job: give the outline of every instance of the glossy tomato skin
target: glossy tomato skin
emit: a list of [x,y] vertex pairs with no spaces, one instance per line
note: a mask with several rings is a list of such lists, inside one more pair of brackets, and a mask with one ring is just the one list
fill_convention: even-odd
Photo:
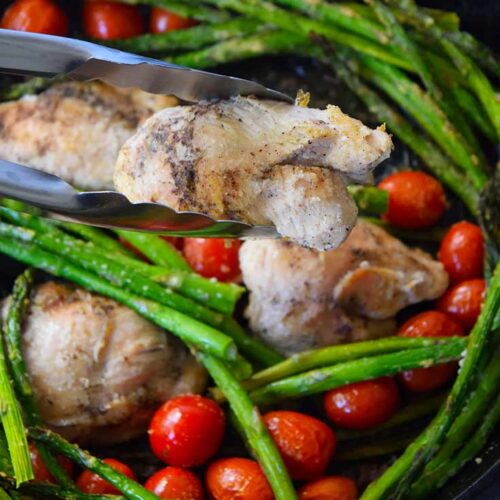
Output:
[[149,429],[149,439],[152,450],[159,459],[172,466],[189,468],[203,464],[213,456],[219,448],[224,434],[225,419],[222,410],[213,400],[197,395],[186,395],[173,398],[162,405],[156,412],[151,421]]
[[[48,469],[40,455],[36,447],[33,443],[30,443],[29,449],[31,462],[33,467],[34,476],[34,480],[38,482],[45,482],[57,484],[57,482]],[[74,472],[74,467],[72,461],[61,455],[59,455],[56,460],[71,478]]]
[[356,500],[358,497],[357,487],[355,482],[350,478],[342,476],[328,476],[307,484],[299,490],[299,500]]
[[392,377],[383,377],[376,379],[351,384],[328,391],[324,397],[324,406],[326,414],[333,423],[342,428],[357,430],[369,429],[380,425],[392,417],[399,407],[400,403],[400,396],[398,386]]
[[50,0],[16,0],[5,12],[0,24],[0,28],[62,36],[68,35],[68,20],[66,15],[54,1]]
[[290,411],[273,411],[264,415],[263,419],[272,437],[275,442],[290,475],[295,480],[311,480],[320,477],[325,471],[332,457],[336,443],[336,438],[333,430],[324,423],[317,419],[301,413]]
[[[79,476],[76,483],[77,487],[84,493],[95,494],[120,495],[121,493],[113,486],[105,480],[96,474],[88,470],[84,470]],[[134,473],[128,466],[121,462],[112,458],[108,458],[103,460],[105,463],[134,481],[138,481]]]
[[216,500],[233,500],[237,498],[239,500],[272,500],[275,498],[272,490],[259,464],[255,461],[244,458],[225,458],[213,462],[208,468],[206,472],[206,485],[211,499]]
[[433,225],[442,217],[447,205],[444,190],[440,182],[434,178],[422,172],[414,171],[392,173],[377,186],[389,192],[389,205],[388,212],[384,217],[392,226],[411,229],[424,229]]
[[144,486],[148,490],[152,492],[160,498],[169,500],[173,499],[180,500],[203,500],[204,496],[201,482],[195,474],[185,469],[174,467],[167,467],[157,472],[147,480]]
[[194,20],[182,17],[174,13],[164,9],[156,7],[153,7],[151,11],[150,24],[150,32],[156,34],[177,30],[189,28],[197,24]]
[[484,240],[480,227],[467,221],[462,221],[453,225],[446,234],[441,243],[438,255],[440,260],[448,273],[451,283],[455,284],[463,281],[482,277],[484,266]]
[[83,10],[83,23],[85,34],[92,38],[106,40],[123,39],[139,35],[144,32],[144,22],[140,13],[139,9],[135,6],[113,1],[91,0],[85,0]]
[[484,301],[486,292],[486,281],[483,279],[472,279],[456,285],[450,289],[441,297],[437,303],[437,309],[445,313],[459,324],[465,332],[469,332],[475,324],[480,313],[482,305]]
[[[398,332],[398,336],[409,337],[442,337],[463,336],[463,331],[459,324],[445,314],[439,311],[429,311],[418,314],[411,318],[401,326]],[[425,392],[437,389],[447,384],[457,372],[457,362],[450,362],[427,368],[419,368],[402,372],[399,379],[403,386],[408,390],[414,392]]]
[[231,281],[240,275],[239,260],[239,249],[241,245],[241,241],[216,238],[205,239],[203,238],[185,238],[183,253],[188,262],[194,270],[203,276],[209,278],[215,278],[220,281]]

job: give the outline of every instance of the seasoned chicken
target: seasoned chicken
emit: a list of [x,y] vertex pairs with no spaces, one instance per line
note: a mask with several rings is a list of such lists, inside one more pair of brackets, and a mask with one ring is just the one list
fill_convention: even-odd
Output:
[[113,171],[120,147],[136,130],[139,123],[156,111],[178,103],[174,97],[153,95],[138,90],[118,89],[99,83],[79,83],[74,82],[55,85],[40,95],[26,97],[18,101],[0,104],[0,158],[27,165],[59,176],[78,187],[88,189],[109,189],[113,187]]
[[253,240],[245,242],[240,251],[240,261],[243,279],[250,293],[249,305],[245,313],[252,329],[264,340],[284,354],[291,354],[309,348],[392,335],[395,328],[394,315],[404,307],[422,301],[439,297],[447,289],[448,277],[441,264],[419,249],[410,249],[383,229],[359,220],[348,238],[339,248],[324,253],[300,247],[289,242],[277,240]]
[[34,389],[37,404],[45,423],[68,438],[86,444],[102,444],[125,441],[146,431],[152,413],[157,406],[176,394],[202,392],[207,379],[205,371],[178,340],[139,316],[129,309],[109,299],[91,294],[84,290],[48,281],[35,289],[23,330],[23,354]]
[[217,219],[232,219],[258,225],[274,224],[280,233],[304,245],[321,249],[333,248],[342,242],[352,228],[357,215],[356,207],[344,188],[347,181],[368,181],[375,166],[388,156],[392,145],[390,137],[382,128],[372,130],[344,114],[334,105],[325,110],[311,109],[279,102],[238,97],[228,100],[207,102],[167,109],[153,115],[121,149],[115,169],[114,186],[133,202],[150,201],[163,203],[179,210],[193,210],[208,214]]

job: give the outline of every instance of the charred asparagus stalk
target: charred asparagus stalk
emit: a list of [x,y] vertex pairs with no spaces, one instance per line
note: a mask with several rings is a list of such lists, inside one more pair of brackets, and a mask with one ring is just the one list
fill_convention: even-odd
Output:
[[[29,295],[32,288],[34,276],[32,269],[28,269],[18,277],[15,283],[9,304],[4,329],[4,338],[10,365],[10,370],[18,398],[22,406],[27,425],[41,425],[42,421],[36,404],[31,382],[28,375],[22,354],[21,341],[21,323],[26,310],[29,304]],[[53,476],[60,485],[70,490],[76,489],[74,483],[49,450],[43,445],[38,445],[37,448],[43,461]]]

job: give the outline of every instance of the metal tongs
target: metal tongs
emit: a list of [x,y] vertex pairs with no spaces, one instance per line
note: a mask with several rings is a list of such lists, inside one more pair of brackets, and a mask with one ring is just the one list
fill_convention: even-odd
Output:
[[[32,75],[48,77],[63,75],[74,80],[85,81],[98,79],[117,87],[135,87],[151,93],[173,95],[185,101],[193,101],[251,95],[272,99],[293,102],[290,97],[251,81],[195,70],[74,39],[0,29],[0,72],[21,75]],[[178,212],[164,205],[153,203],[132,203],[123,195],[115,191],[79,192],[59,177],[24,166],[0,159],[0,194],[38,207],[46,211],[48,217],[59,218],[96,226],[111,228],[119,228],[179,235],[235,237],[246,236],[277,236],[275,228],[267,226],[252,226],[239,221],[216,220],[204,214],[193,212]]]

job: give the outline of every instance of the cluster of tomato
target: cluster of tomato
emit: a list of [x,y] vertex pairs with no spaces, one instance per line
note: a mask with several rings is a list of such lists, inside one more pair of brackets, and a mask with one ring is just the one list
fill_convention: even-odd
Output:
[[[449,276],[450,288],[437,302],[434,310],[422,313],[408,320],[399,330],[399,335],[407,337],[434,337],[461,336],[470,332],[477,320],[484,300],[486,284],[483,278],[484,256],[484,242],[480,227],[465,220],[452,225],[441,242],[438,256]],[[389,208],[385,217],[390,224],[396,227],[419,230],[429,228],[441,218],[447,206],[445,195],[442,185],[435,179],[421,172],[399,172],[389,176],[380,183],[379,188],[389,191]],[[404,387],[412,391],[421,392],[437,389],[449,382],[456,372],[457,366],[455,362],[429,368],[412,370],[401,374],[400,379]]]
[[[105,40],[121,39],[136,36],[145,32],[146,22],[139,9],[135,6],[113,1],[86,0],[83,5],[83,31],[88,37]],[[0,24],[1,28],[63,36],[68,34],[68,19],[66,13],[60,7],[58,3],[51,0],[16,0],[5,12]],[[194,20],[186,19],[166,10],[155,7],[151,9],[149,20],[149,31],[156,34],[189,27],[195,24]]]
[[[207,464],[219,450],[224,436],[225,418],[223,411],[213,400],[197,395],[184,395],[173,398],[157,410],[150,423],[149,432],[150,446],[155,455],[167,465],[148,479],[143,486],[161,498],[183,500],[204,500],[203,482],[190,469]],[[299,500],[357,500],[357,489],[353,479],[341,476],[323,476],[333,455],[336,443],[335,433],[330,427],[321,421],[305,414],[292,411],[273,411],[263,415],[263,419],[282,456],[286,467],[293,480],[306,482],[299,491]],[[259,464],[254,460],[238,457],[214,459],[208,466],[205,473],[205,486],[210,498],[217,500],[229,500],[235,498],[242,500],[274,500],[274,494]],[[81,492],[93,494],[120,494],[113,486],[96,474],[86,470],[78,476],[76,483]],[[33,445],[31,449],[35,480],[53,482],[53,478]],[[136,480],[135,474],[126,464],[108,457],[104,462],[130,478]],[[71,462],[63,457],[59,457],[60,463],[71,476],[74,472]],[[380,381],[380,389],[384,392],[384,381]]]

